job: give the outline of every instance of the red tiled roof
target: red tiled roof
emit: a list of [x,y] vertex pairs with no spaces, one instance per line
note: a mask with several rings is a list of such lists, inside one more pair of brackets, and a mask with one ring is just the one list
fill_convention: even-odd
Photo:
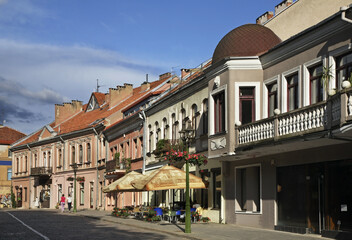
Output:
[[22,138],[26,135],[14,129],[4,126],[0,126],[0,144],[10,145],[11,144]]
[[94,92],[93,94],[97,100],[97,101],[100,107],[105,101],[105,94],[103,93],[98,92]]
[[[56,126],[54,122],[50,125],[58,135],[67,134],[69,133],[94,127],[101,123],[106,118],[107,118],[113,114],[118,112],[127,107],[131,107],[138,102],[140,98],[142,98],[146,95],[150,94],[153,89],[165,81],[165,79],[161,79],[150,83],[150,87],[148,91],[141,92],[141,87],[133,88],[133,95],[125,99],[117,105],[113,106],[105,105],[100,108],[90,111],[86,112],[87,104],[83,105],[83,110]],[[22,142],[21,142],[16,145],[22,145],[34,142],[38,140],[41,130],[40,130]],[[98,101],[102,101],[103,95],[105,100],[105,94],[99,93],[93,93]],[[101,102],[98,103],[101,104]]]

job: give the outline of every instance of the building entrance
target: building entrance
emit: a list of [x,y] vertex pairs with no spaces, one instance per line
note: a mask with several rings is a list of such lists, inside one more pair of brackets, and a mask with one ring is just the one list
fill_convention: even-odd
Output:
[[280,230],[305,233],[305,232],[316,233],[320,233],[324,230],[339,230],[352,232],[352,187],[352,160],[345,160],[344,161],[326,162],[317,164],[297,165],[277,168],[277,193],[278,219],[276,228]]

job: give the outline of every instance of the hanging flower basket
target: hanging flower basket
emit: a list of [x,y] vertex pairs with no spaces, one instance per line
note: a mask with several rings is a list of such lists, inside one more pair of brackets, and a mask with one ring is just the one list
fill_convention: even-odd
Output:
[[206,156],[201,154],[190,154],[186,151],[181,151],[171,150],[170,152],[166,152],[164,156],[164,159],[169,161],[169,164],[176,167],[181,168],[182,168],[184,164],[186,161],[190,163],[188,164],[195,166],[199,166],[206,165],[208,161]]
[[81,183],[85,182],[85,177],[77,177],[76,180]]

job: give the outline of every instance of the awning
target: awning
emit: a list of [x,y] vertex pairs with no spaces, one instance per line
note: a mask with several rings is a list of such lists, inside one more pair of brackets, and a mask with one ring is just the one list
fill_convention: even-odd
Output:
[[[131,184],[135,189],[142,191],[162,190],[175,189],[186,189],[186,172],[178,168],[171,166],[163,166],[162,168],[154,170],[148,173],[141,179],[132,181]],[[192,174],[189,174],[190,189],[206,188],[206,186],[202,179]]]
[[131,181],[140,179],[141,178],[145,176],[135,171],[131,171],[133,172],[130,172],[124,176],[118,179],[112,183],[107,186],[103,188],[103,192],[108,193],[108,192],[117,191],[125,192],[128,191],[132,192],[137,191],[131,184]]

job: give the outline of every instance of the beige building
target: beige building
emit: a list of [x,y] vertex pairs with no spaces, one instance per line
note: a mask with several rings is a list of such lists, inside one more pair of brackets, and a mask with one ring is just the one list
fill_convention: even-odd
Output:
[[280,3],[276,5],[274,11],[269,11],[257,18],[257,23],[265,26],[271,29],[282,41],[286,40],[292,36],[297,34],[313,26],[326,19],[327,17],[339,12],[341,7],[350,5],[352,3],[351,0],[285,0]]

